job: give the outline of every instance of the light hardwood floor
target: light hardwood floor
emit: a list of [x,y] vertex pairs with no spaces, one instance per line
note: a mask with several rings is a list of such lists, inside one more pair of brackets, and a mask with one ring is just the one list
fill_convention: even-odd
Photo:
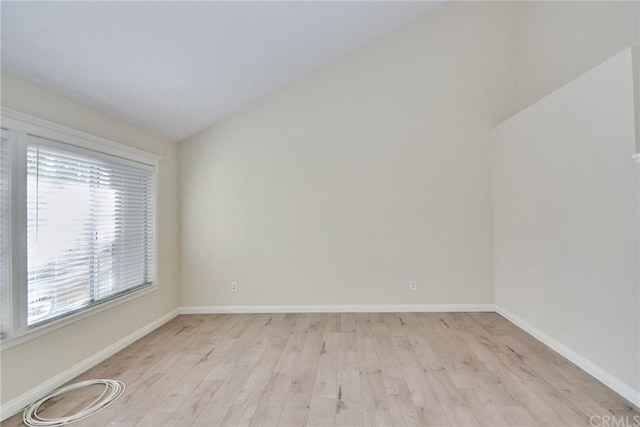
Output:
[[[600,416],[618,416],[630,423],[640,419],[640,413],[606,387],[498,315],[490,313],[345,313],[341,314],[247,314],[181,315],[72,381],[94,378],[121,379],[127,386],[126,394],[109,408],[76,425],[83,426],[172,426],[176,425],[217,426],[259,425],[264,426],[458,425],[463,426],[539,425],[558,426],[566,425],[589,426],[591,415],[595,425],[602,425]],[[80,409],[96,396],[97,389],[60,397],[47,406],[43,416],[57,416]],[[2,423],[7,426],[21,425],[21,414]]]

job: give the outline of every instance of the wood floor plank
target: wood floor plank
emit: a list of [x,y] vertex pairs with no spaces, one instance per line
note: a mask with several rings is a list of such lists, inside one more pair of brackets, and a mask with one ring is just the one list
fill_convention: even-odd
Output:
[[[121,398],[105,410],[75,425],[82,426],[261,426],[507,426],[588,426],[590,416],[605,415],[623,420],[640,419],[638,410],[598,381],[498,315],[491,313],[309,313],[305,314],[241,314],[181,315],[76,378],[73,382],[94,378],[113,378],[125,382],[127,389]],[[91,401],[97,392],[95,388],[51,399],[42,409],[42,416],[62,416],[76,411]],[[1,423],[9,427],[22,425],[20,413]]]
[[360,383],[360,370],[340,370],[338,393],[336,407],[335,426],[363,426],[363,412],[362,397]]
[[[270,342],[256,366],[249,376],[238,396],[222,421],[222,425],[227,425],[231,426],[240,425],[248,425],[255,412],[262,397],[268,385],[270,379],[285,348],[286,340],[284,337],[274,337]],[[292,327],[292,325],[286,327]]]
[[309,406],[307,421],[305,425],[311,427],[330,427],[335,425],[337,398],[332,398],[318,397],[314,396]]
[[394,337],[376,334],[375,338],[378,358],[383,379],[393,425],[422,425],[421,416],[414,405],[402,366],[397,356],[397,350],[394,345]]
[[294,375],[289,388],[282,414],[279,421],[280,425],[304,425],[307,421],[308,415],[308,411],[312,398],[316,372],[317,363],[322,349],[323,336],[309,331],[306,338]]
[[341,327],[340,331],[343,332],[355,332],[355,314],[353,313],[341,313],[341,324],[340,322]]
[[326,319],[325,332],[336,332],[336,333],[340,332],[340,313],[329,313],[326,315]]
[[314,398],[318,398],[337,399],[338,389],[338,380],[339,350],[339,333],[334,332],[330,332],[324,334],[319,358],[317,368],[313,394]]
[[360,384],[362,403],[364,426],[392,426],[392,420],[383,379],[381,371],[376,371],[360,371]]
[[339,336],[338,379],[338,391],[336,407],[335,426],[363,426],[362,403],[360,384],[360,374],[357,341],[357,336],[356,332],[342,332]]
[[261,426],[272,426],[277,424],[282,412],[288,394],[307,334],[301,333],[292,333],[287,341],[287,343],[274,372],[268,384],[264,394],[250,422],[250,425]]
[[[197,418],[193,421],[193,425],[209,426],[214,425],[220,425],[238,397],[267,348],[269,342],[278,329],[284,317],[276,315],[257,315],[256,319],[242,336],[237,340],[236,345],[230,352],[230,356],[224,365],[230,368],[223,382]],[[225,370],[218,372],[214,369],[206,378],[218,378],[223,375]]]
[[379,371],[380,368],[377,354],[375,338],[371,330],[369,322],[356,322],[357,334],[356,332],[359,365],[359,369],[364,372],[374,372]]
[[491,426],[508,426],[507,422],[481,388],[467,388],[460,391],[466,405],[472,414],[474,419],[478,421],[480,425]]

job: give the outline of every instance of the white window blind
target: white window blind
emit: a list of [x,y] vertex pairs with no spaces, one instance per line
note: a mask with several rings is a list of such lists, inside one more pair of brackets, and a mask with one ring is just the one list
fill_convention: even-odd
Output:
[[154,279],[155,242],[154,237],[155,212],[153,167],[117,157],[78,148],[42,138],[29,136],[27,147],[27,324],[32,327],[105,301],[152,283]]
[[10,232],[11,228],[10,219],[10,198],[9,200],[10,178],[9,143],[9,130],[1,129],[0,152],[0,301],[2,313],[0,316],[0,337],[4,336],[9,325],[10,303],[10,254],[11,250],[10,241]]

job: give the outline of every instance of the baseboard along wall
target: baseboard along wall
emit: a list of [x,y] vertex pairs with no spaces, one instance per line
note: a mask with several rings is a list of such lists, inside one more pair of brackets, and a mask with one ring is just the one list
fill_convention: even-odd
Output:
[[206,314],[229,313],[329,313],[352,312],[470,312],[495,312],[495,306],[491,304],[385,304],[381,305],[249,305],[227,306],[185,306],[180,308],[180,314]]
[[636,390],[627,385],[584,357],[530,324],[521,318],[502,307],[496,306],[495,312],[513,324],[538,340],[605,385],[635,406],[640,408],[640,390]]

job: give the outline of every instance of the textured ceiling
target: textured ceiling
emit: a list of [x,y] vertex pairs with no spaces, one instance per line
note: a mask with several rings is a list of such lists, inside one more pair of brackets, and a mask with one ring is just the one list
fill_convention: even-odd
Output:
[[15,2],[1,1],[2,70],[38,83],[44,87],[177,141],[181,140],[226,117],[308,74],[382,34],[433,8],[438,2],[51,2]]

